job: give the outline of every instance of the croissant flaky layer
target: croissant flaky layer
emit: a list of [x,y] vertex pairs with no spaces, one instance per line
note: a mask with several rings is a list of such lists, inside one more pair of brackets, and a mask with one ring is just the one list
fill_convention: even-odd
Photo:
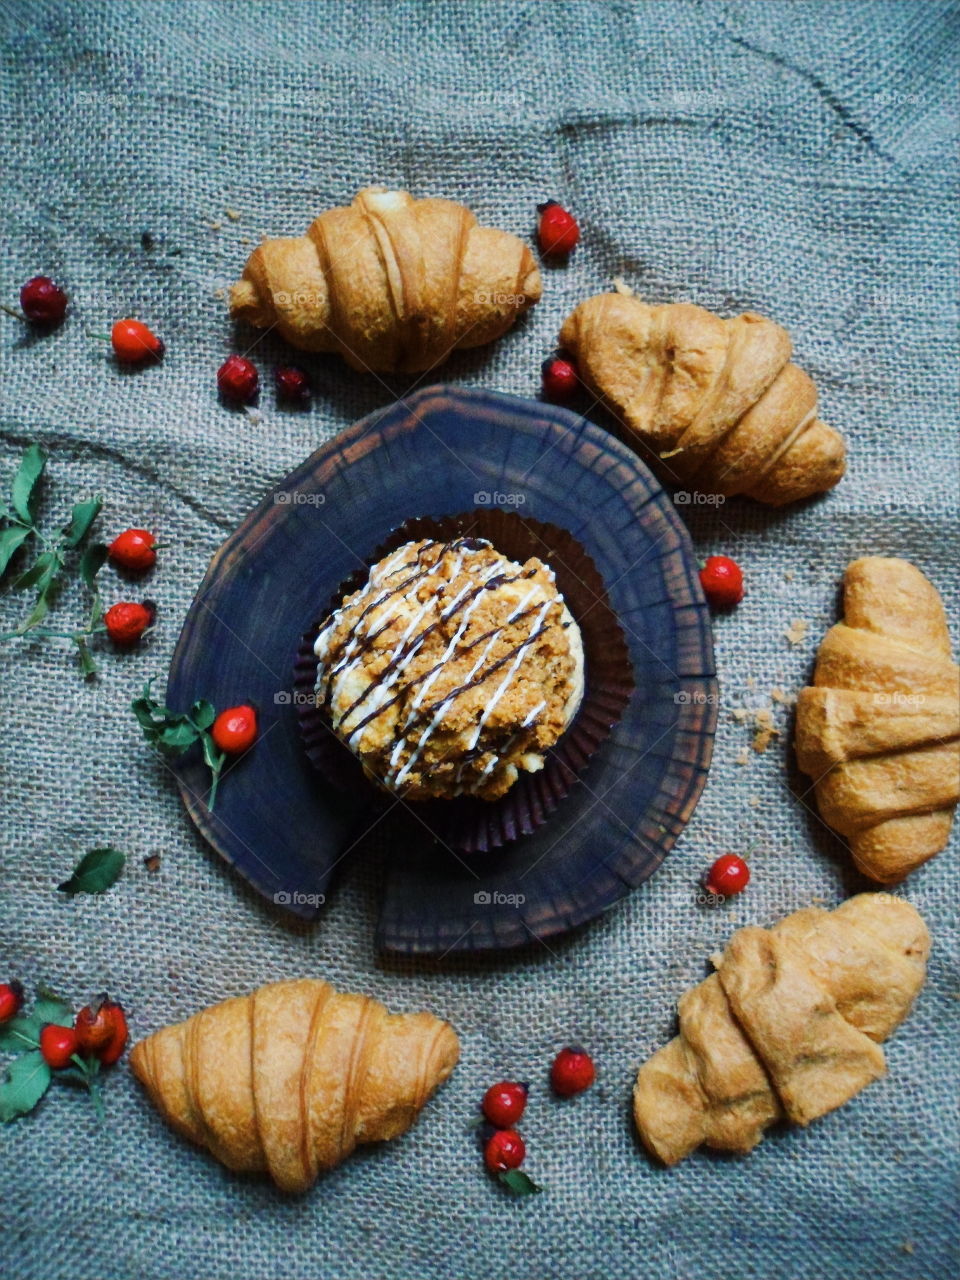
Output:
[[726,320],[690,303],[650,306],[632,294],[616,292],[588,298],[565,320],[559,342],[575,356],[582,380],[647,447],[653,465],[667,482],[691,490],[727,496],[742,494],[772,505],[788,503],[834,487],[846,470],[843,437],[817,417],[817,392],[810,378],[790,361],[792,343],[785,329],[752,312]]
[[250,255],[242,277],[231,289],[231,315],[261,328],[275,327],[289,343],[304,350],[339,353],[354,369],[375,372],[418,372],[438,366],[454,349],[476,347],[498,339],[541,295],[541,277],[529,248],[514,235],[480,225],[466,206],[442,199],[413,199],[408,192],[369,187],[359,193],[350,205],[320,214],[303,237],[266,239]]
[[915,565],[897,558],[867,557],[849,564],[844,577],[844,619],[828,631],[819,648],[812,686],[804,688],[798,697],[796,731],[798,765],[815,781],[815,793],[822,817],[849,841],[856,865],[863,873],[882,883],[895,882],[942,850],[949,837],[955,807],[960,797],[960,669],[952,660],[944,607],[936,589]]
[[359,1143],[387,1140],[402,1134],[412,1125],[426,1101],[451,1072],[459,1057],[459,1041],[450,1025],[427,1013],[392,1015],[372,997],[339,993],[322,980],[303,979],[266,985],[247,996],[230,999],[203,1010],[186,1021],[165,1028],[133,1046],[130,1065],[163,1116],[178,1132],[205,1148],[230,1169],[243,1172],[267,1172],[283,1190],[306,1191],[320,1173],[342,1161]]
[[757,1146],[767,1126],[780,1118],[802,1126],[843,1104],[886,1071],[880,1043],[905,1019],[924,981],[930,938],[921,916],[908,902],[887,894],[862,894],[830,912],[813,907],[794,912],[769,930],[749,926],[734,933],[722,955],[713,958],[717,971],[683,996],[679,1004],[679,1034],[640,1067],[634,1091],[634,1117],[647,1149],[669,1166],[678,1162],[700,1145],[743,1154]]

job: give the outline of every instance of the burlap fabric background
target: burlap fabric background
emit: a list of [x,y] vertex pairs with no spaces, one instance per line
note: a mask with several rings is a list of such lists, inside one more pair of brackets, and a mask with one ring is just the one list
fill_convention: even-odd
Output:
[[[923,910],[936,936],[929,982],[910,1021],[888,1046],[890,1078],[809,1131],[773,1134],[747,1162],[697,1155],[669,1174],[639,1151],[627,1114],[635,1066],[671,1034],[675,1001],[734,927],[863,889],[841,845],[820,823],[791,764],[788,715],[772,750],[736,764],[751,734],[731,713],[803,684],[848,560],[868,552],[912,557],[955,604],[957,551],[955,135],[958,7],[946,3],[548,4],[17,3],[3,2],[3,299],[41,270],[64,282],[74,304],[67,324],[41,340],[0,315],[3,476],[35,438],[51,451],[44,511],[58,521],[76,492],[105,491],[104,533],[144,523],[166,544],[148,590],[161,607],[157,638],[126,658],[105,653],[100,687],[82,687],[68,654],[52,644],[0,651],[4,828],[0,971],[83,999],[105,986],[128,1005],[137,1036],[266,980],[315,973],[403,1008],[429,1007],[451,1018],[463,1039],[463,1063],[412,1134],[394,1146],[360,1153],[301,1200],[232,1176],[169,1132],[122,1066],[109,1081],[105,1129],[82,1098],[62,1088],[1,1134],[0,1273],[11,1279],[238,1280],[645,1278],[660,1280],[936,1280],[954,1273],[957,1046],[956,847],[913,876],[903,892]],[[268,485],[338,430],[404,389],[351,373],[333,360],[307,360],[320,388],[311,413],[280,412],[266,392],[259,423],[216,403],[214,370],[237,345],[220,296],[260,234],[298,234],[315,213],[374,181],[465,200],[483,220],[528,235],[537,201],[556,196],[578,211],[584,241],[566,268],[546,270],[544,302],[498,346],[451,360],[443,377],[532,396],[561,320],[575,303],[622,275],[653,301],[689,299],[726,312],[752,307],[783,321],[821,391],[824,416],[849,436],[850,474],[829,499],[778,513],[742,503],[686,511],[700,551],[729,551],[747,567],[748,599],[715,626],[724,700],[712,774],[695,818],[663,871],[581,935],[492,960],[410,964],[377,959],[371,943],[379,893],[377,858],[349,867],[317,927],[289,927],[194,837],[167,774],[144,747],[126,705],[147,675],[163,672],[207,559]],[[514,1203],[486,1179],[465,1126],[485,1085],[505,1074],[535,1082],[524,1130],[542,1197]],[[123,374],[91,335],[126,313],[149,320],[169,344],[163,367]],[[53,888],[84,849],[109,840],[130,854],[126,876],[106,897],[68,901]],[[755,846],[753,885],[720,911],[697,906],[697,876],[718,852]],[[599,1086],[571,1105],[549,1101],[544,1080],[552,1053],[570,1039],[587,1043],[599,1063]],[[267,378],[281,350],[269,337],[252,352]],[[811,627],[796,647],[782,633],[798,617]],[[130,593],[108,568],[108,597]],[[161,851],[157,875],[140,862]],[[5,599],[4,625],[22,615]]]

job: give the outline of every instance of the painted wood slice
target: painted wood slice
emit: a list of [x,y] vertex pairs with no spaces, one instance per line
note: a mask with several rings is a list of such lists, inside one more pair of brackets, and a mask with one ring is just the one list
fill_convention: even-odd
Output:
[[[387,826],[391,850],[377,940],[386,951],[432,953],[512,947],[570,929],[598,915],[656,871],[684,828],[702,791],[711,755],[717,704],[710,622],[687,533],[659,484],[636,455],[598,427],[562,408],[487,391],[439,386],[421,390],[345,430],[282,480],[215,555],[185,622],[168,677],[167,703],[177,710],[204,696],[220,707],[252,700],[260,709],[260,741],[224,777],[212,815],[205,803],[209,777],[196,751],[176,763],[181,792],[191,817],[209,843],[261,893],[302,918],[316,917],[335,871],[349,875],[350,852],[375,816]],[[593,561],[627,644],[634,688],[618,721],[546,822],[502,847],[468,855],[436,840],[415,803],[398,803],[386,817],[365,788],[339,787],[313,769],[300,736],[293,674],[298,647],[335,592],[405,522],[418,516],[438,518],[500,505],[570,533]]]

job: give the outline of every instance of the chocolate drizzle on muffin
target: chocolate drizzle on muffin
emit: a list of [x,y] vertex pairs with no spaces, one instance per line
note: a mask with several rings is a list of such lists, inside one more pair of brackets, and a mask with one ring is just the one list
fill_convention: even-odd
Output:
[[463,538],[446,544],[428,540],[405,544],[372,568],[366,586],[348,597],[322,627],[314,648],[318,659],[317,704],[343,742],[357,755],[369,775],[384,787],[414,800],[470,794],[494,800],[509,789],[521,769],[535,771],[543,766],[543,753],[556,742],[576,713],[583,690],[583,656],[579,631],[556,587],[553,572],[535,558],[520,565],[503,557],[485,539]]

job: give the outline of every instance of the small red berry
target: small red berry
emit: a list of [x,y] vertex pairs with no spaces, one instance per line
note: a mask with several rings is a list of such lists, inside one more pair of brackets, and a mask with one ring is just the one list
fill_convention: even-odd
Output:
[[125,1012],[119,1003],[107,1001],[104,1006],[108,1012],[111,1024],[111,1036],[105,1047],[99,1051],[97,1055],[104,1066],[113,1065],[121,1056],[126,1046],[128,1039],[128,1027]]
[[111,329],[111,341],[117,360],[125,364],[137,364],[149,360],[159,361],[165,352],[164,343],[144,324],[137,320],[128,318],[116,321]]
[[40,1051],[47,1064],[54,1069],[62,1069],[68,1066],[73,1055],[78,1052],[79,1047],[77,1034],[73,1027],[65,1027],[49,1023],[42,1027],[39,1040]]
[[485,1164],[493,1174],[517,1168],[522,1164],[526,1153],[525,1144],[519,1133],[511,1129],[496,1131],[487,1142],[484,1151]]
[[215,719],[210,733],[215,744],[219,750],[229,755],[237,755],[247,750],[255,741],[257,734],[257,714],[252,706],[244,704],[224,710]]
[[218,391],[225,400],[239,404],[252,402],[258,393],[259,385],[259,376],[255,367],[250,361],[238,355],[231,355],[219,368],[217,374]]
[[584,1049],[577,1047],[567,1047],[559,1053],[552,1064],[550,1076],[553,1089],[559,1096],[570,1096],[583,1092],[591,1086],[595,1079],[595,1067],[589,1055]]
[[68,300],[64,291],[49,278],[44,276],[37,276],[25,282],[20,291],[20,305],[27,320],[40,326],[52,327],[59,324],[64,318]]
[[725,556],[710,556],[698,576],[709,604],[717,608],[733,607],[744,598],[743,574],[736,562]]
[[541,367],[543,395],[547,400],[561,402],[569,400],[575,393],[579,384],[579,378],[574,364],[560,356],[546,359]]
[[485,1093],[482,1104],[483,1114],[490,1123],[501,1129],[507,1129],[518,1123],[522,1116],[527,1102],[528,1086],[522,1083],[503,1081],[491,1086]]
[[580,231],[575,218],[557,202],[552,200],[538,206],[540,217],[538,227],[538,238],[541,252],[548,256],[563,256],[569,254],[576,246],[580,237]]
[[0,1024],[6,1023],[18,1013],[23,1004],[24,994],[22,984],[18,981],[14,980],[8,983],[0,984]]
[[142,603],[130,602],[120,602],[112,606],[104,615],[104,621],[109,638],[117,645],[128,646],[136,643],[147,629],[153,624],[155,613],[152,603],[147,600]]
[[109,1000],[104,994],[91,1004],[83,1007],[76,1016],[74,1024],[80,1054],[98,1056],[106,1048],[113,1034],[113,1021]]
[[305,408],[309,403],[311,392],[310,382],[306,373],[300,368],[293,366],[282,366],[277,368],[275,376],[276,392],[279,401]]
[[713,894],[726,897],[738,894],[746,887],[750,879],[749,866],[743,858],[733,854],[726,854],[717,859],[708,872],[705,883],[706,890]]
[[153,535],[145,529],[130,528],[121,533],[109,546],[108,553],[111,560],[121,567],[134,572],[146,571],[156,563],[155,541]]

